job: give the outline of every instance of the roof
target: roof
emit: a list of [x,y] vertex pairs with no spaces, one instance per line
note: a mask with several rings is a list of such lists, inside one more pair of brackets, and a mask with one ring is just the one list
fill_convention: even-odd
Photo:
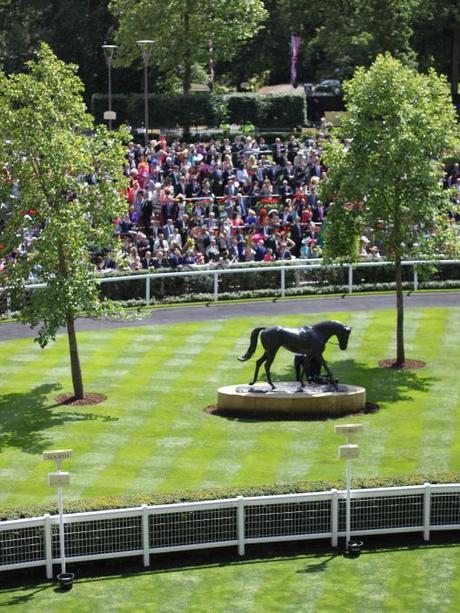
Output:
[[304,95],[304,90],[301,84],[296,89],[289,83],[286,84],[281,84],[265,86],[260,88],[256,93],[263,94],[293,94]]

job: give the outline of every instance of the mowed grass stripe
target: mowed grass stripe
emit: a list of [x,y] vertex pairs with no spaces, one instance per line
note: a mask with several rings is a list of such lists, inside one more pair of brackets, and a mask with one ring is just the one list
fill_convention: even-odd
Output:
[[[63,368],[60,343],[61,339],[57,339],[56,345],[48,347],[38,352],[32,350],[33,360],[25,362],[20,358],[28,353],[30,345],[34,342],[30,339],[24,339],[25,346],[19,354],[13,354],[3,372],[4,379],[1,390],[3,394],[10,392],[15,392],[19,389],[31,390],[36,381],[40,386],[51,383],[56,383],[56,373]],[[8,352],[10,343],[4,343],[1,348]],[[57,344],[57,351],[54,350]]]
[[[427,353],[426,362],[434,380],[431,389],[431,396],[422,400],[425,406],[424,419],[424,428],[420,448],[419,459],[420,471],[430,472],[432,466],[437,466],[439,471],[447,471],[453,458],[452,447],[455,440],[455,430],[452,426],[456,423],[457,413],[460,407],[458,380],[458,374],[452,365],[460,363],[460,347],[458,343],[452,343],[452,327],[460,326],[460,309],[450,313],[444,310],[443,333],[439,333],[436,339],[432,339],[427,346],[434,349]],[[440,447],[437,451],[431,450],[434,444]]]
[[[47,466],[39,458],[44,444],[74,447],[75,455],[68,468],[79,473],[77,481],[73,476],[70,494],[74,483],[90,483],[104,463],[107,479],[93,490],[94,494],[138,491],[135,481],[143,469],[117,453],[120,448],[132,446],[134,460],[138,453],[144,462],[169,469],[183,451],[196,447],[196,441],[205,442],[203,454],[193,457],[199,476],[191,480],[178,469],[172,477],[161,481],[161,488],[177,490],[192,484],[204,485],[247,484],[284,480],[337,478],[344,474],[335,450],[339,442],[333,431],[334,421],[297,423],[247,422],[218,418],[202,413],[206,403],[215,402],[218,384],[246,382],[252,374],[255,360],[240,365],[235,357],[247,349],[250,331],[257,323],[254,318],[208,324],[219,326],[211,332],[216,338],[204,344],[199,341],[180,351],[188,335],[202,329],[203,323],[160,328],[165,340],[154,343],[160,327],[142,327],[102,335],[104,343],[97,342],[97,333],[81,333],[83,354],[89,356],[83,370],[88,389],[97,390],[109,376],[108,401],[96,407],[52,407],[55,391],[44,394],[40,410],[30,409],[29,394],[35,383],[18,376],[14,384],[15,393],[23,392],[21,405],[16,412],[20,444],[4,446],[0,458],[0,468],[4,483],[2,494],[10,501],[41,500],[52,495],[46,485]],[[394,356],[394,311],[366,312],[363,320],[373,336],[366,334],[356,324],[348,352],[342,354],[337,347],[329,347],[331,364],[338,370],[340,380],[356,378],[369,389],[369,400],[381,403],[380,413],[362,416],[366,429],[360,437],[361,457],[354,465],[354,475],[406,473],[419,465],[419,455],[412,453],[412,444],[420,450],[421,427],[426,427],[424,406],[452,396],[448,389],[456,385],[454,369],[448,359],[458,356],[458,309],[424,309],[423,319],[417,323],[415,310],[407,309],[407,342],[416,344],[408,357],[423,357],[426,344],[433,353],[432,363],[447,369],[448,375],[426,369],[411,372],[412,381],[405,373],[386,372],[376,366],[377,359]],[[66,337],[60,337],[58,343],[41,353],[32,374],[51,383],[64,382],[48,368],[59,367],[59,360],[68,378]],[[460,432],[458,422],[447,435],[450,439],[441,451],[442,466],[458,466]],[[292,371],[292,355],[282,351],[274,372],[281,378]],[[331,317],[354,324],[361,314],[332,314],[305,317],[306,324]],[[443,401],[437,412],[425,415],[440,422],[435,427],[447,430],[442,421],[447,410]],[[435,459],[444,442],[433,436],[427,443]],[[245,468],[247,453],[260,457],[260,465],[254,475],[252,463]],[[440,381],[421,390],[413,386],[435,375]],[[283,318],[284,325],[297,325],[305,319],[297,315]],[[278,451],[276,458],[265,461],[266,451],[272,444]],[[110,344],[122,360],[118,363],[109,361]],[[447,408],[453,421],[458,411],[458,400]],[[17,348],[17,343],[0,343],[1,356],[9,346]],[[449,335],[446,323],[446,312],[454,324]],[[80,474],[80,451],[84,448],[86,457]],[[148,472],[144,472],[139,483],[148,484]],[[386,445],[383,463],[378,445]],[[278,316],[262,322],[268,324],[279,322]],[[140,425],[145,418],[149,420],[146,431]],[[21,480],[17,479],[17,466],[21,466]],[[157,438],[164,439],[164,446],[155,444]],[[161,370],[169,356],[169,368]],[[197,383],[204,380],[207,384],[200,389]],[[437,350],[431,338],[439,340]],[[274,428],[281,432],[277,441]]]
[[[301,421],[285,422],[281,426],[291,432],[291,439],[285,448],[283,457],[276,475],[276,480],[286,482],[307,479],[311,476],[311,470],[314,463],[317,450],[324,438],[323,429],[327,428],[330,422]],[[347,353],[352,360],[358,352],[361,343],[373,321],[373,314],[368,312],[364,314],[356,313],[350,316],[345,323],[353,328]],[[345,355],[334,347],[334,359],[331,363],[335,375],[344,383],[356,384],[356,381],[342,380],[340,364]]]
[[198,371],[203,373],[201,380],[195,377],[193,365],[184,370],[182,380],[189,390],[188,397],[188,402],[191,412],[190,416],[194,421],[195,426],[193,439],[185,446],[177,451],[176,462],[172,462],[164,474],[164,481],[159,484],[160,490],[168,489],[173,481],[177,480],[179,472],[185,481],[187,489],[199,487],[207,480],[206,473],[213,464],[214,459],[219,458],[221,450],[227,443],[230,430],[230,424],[227,420],[210,415],[204,412],[205,406],[216,402],[217,390],[222,379],[219,373],[224,373],[228,355],[233,353],[235,346],[235,339],[232,334],[215,339],[210,339],[209,350],[213,358],[210,362],[205,355],[197,356],[194,366]]
[[145,331],[137,329],[119,329],[114,337],[108,339],[104,346],[100,348],[97,364],[88,380],[89,382],[87,386],[108,395],[107,400],[97,408],[103,413],[108,412],[111,419],[104,427],[99,428],[93,427],[91,432],[75,432],[80,452],[75,454],[75,459],[82,468],[93,465],[88,458],[88,454],[99,461],[103,459],[106,448],[112,444],[111,438],[117,430],[123,430],[120,422],[124,417],[129,407],[124,403],[119,401],[120,389],[130,385],[130,380],[133,376],[132,367],[136,367],[145,360],[148,349],[143,343],[145,336]]
[[[154,371],[169,360],[173,358],[179,347],[184,344],[187,334],[182,335],[177,334],[172,338],[167,337],[167,342],[162,342],[155,353],[146,364],[145,353],[138,353],[131,363],[129,368],[121,378],[118,389],[117,398],[118,403],[122,405],[124,410],[117,425],[109,434],[101,437],[97,446],[98,451],[110,456],[110,461],[98,464],[98,469],[86,483],[83,492],[85,496],[89,496],[100,487],[106,489],[111,483],[117,493],[123,488],[124,484],[132,478],[142,459],[142,455],[151,451],[148,439],[145,435],[144,421],[155,411],[157,390],[152,390],[148,383],[150,370]],[[161,387],[164,391],[168,388],[163,382]]]
[[79,579],[77,566],[77,579],[73,590],[65,594],[57,592],[53,583],[36,583],[0,591],[0,605],[15,613],[24,611],[24,601],[33,613],[85,613],[94,611],[124,613],[133,611],[167,613],[200,613],[210,611],[218,613],[328,613],[336,611],[389,612],[457,613],[460,594],[460,583],[457,579],[460,569],[460,548],[456,545],[421,546],[417,547],[364,551],[359,558],[350,560],[331,551],[267,559],[244,558],[239,561],[224,561],[174,569],[161,567],[161,558],[155,570],[118,576],[103,576],[92,579]]
[[[367,357],[372,350],[369,337],[377,337],[376,341],[379,345],[381,354],[386,352],[381,349],[390,345],[391,341],[391,334],[388,327],[381,323],[376,312],[372,312],[363,317],[368,329],[372,329],[372,334],[363,334],[358,345],[354,340],[352,331],[350,338],[350,345],[353,349],[354,356],[360,356],[361,360],[352,357],[350,361],[346,357],[347,363],[346,373],[351,369],[351,373],[346,376],[346,382],[366,387],[368,400],[371,400],[376,392],[369,388],[369,382],[365,368],[370,368],[375,371],[376,367],[372,357]],[[320,473],[324,474],[326,479],[334,480],[343,476],[343,466],[337,459],[337,446],[344,443],[344,439],[335,434],[334,425],[338,423],[363,422],[362,416],[347,416],[339,419],[316,422],[318,429],[316,435],[319,441],[310,465],[310,478]],[[354,464],[354,475],[360,474],[361,466],[368,466],[369,458],[365,457],[366,451],[363,445],[361,449],[361,456]],[[371,461],[374,465],[373,471],[378,471],[379,459],[374,456]],[[379,441],[383,450],[385,444],[384,433],[380,433]],[[338,352],[331,359],[332,365],[334,357],[341,359]],[[361,314],[356,314],[358,318],[362,318]],[[367,424],[366,429],[372,426]],[[360,375],[362,371],[365,378]],[[357,368],[357,373],[352,372]],[[342,375],[340,378],[345,381]],[[337,352],[341,351],[337,348]]]
[[[106,404],[94,406],[56,406],[51,399],[49,405],[45,407],[36,407],[38,423],[46,430],[46,438],[44,435],[37,450],[39,452],[46,448],[65,447],[71,447],[74,451],[74,458],[72,462],[72,469],[87,478],[87,471],[83,470],[84,466],[84,455],[86,450],[93,448],[94,436],[100,431],[104,432],[104,437],[112,422],[117,418]],[[28,479],[16,483],[13,492],[11,488],[5,488],[6,492],[3,492],[4,500],[8,501],[10,496],[19,497],[25,502],[34,499],[38,492],[42,492],[45,497],[51,499],[55,496],[46,485],[46,473],[50,466],[38,461],[32,457],[33,463],[30,467],[24,461],[23,470],[28,470]],[[71,496],[76,496],[78,491],[77,480],[73,479],[68,491]],[[86,350],[88,355],[90,351],[85,347],[85,333],[82,333],[80,343]],[[105,455],[99,450],[98,462],[108,461]],[[56,350],[54,360],[59,361],[60,355]],[[120,336],[127,336],[128,332],[122,329]],[[121,353],[123,345],[117,343]],[[91,351],[96,350],[96,345],[92,345]],[[37,372],[36,377],[41,376]]]
[[[435,392],[433,376],[433,361],[442,351],[441,341],[445,324],[444,311],[440,312],[435,324],[436,334],[433,334],[433,325],[432,316],[428,311],[424,311],[420,321],[420,330],[429,331],[429,341],[425,335],[419,334],[412,351],[407,353],[407,359],[420,359],[427,362],[427,366],[423,369],[398,372],[393,372],[393,383],[395,387],[400,385],[400,401],[397,405],[391,404],[387,413],[387,418],[381,427],[385,429],[387,441],[391,441],[391,445],[387,444],[382,455],[382,473],[387,474],[400,474],[410,472],[420,472],[420,458],[423,448],[422,441],[424,434],[425,413],[429,410],[429,398],[433,399]],[[395,446],[393,452],[389,453],[388,446]],[[433,465],[431,470],[436,472],[437,466]],[[429,395],[425,394],[424,389],[429,389]],[[401,386],[400,381],[407,381]]]
[[[162,362],[155,371],[155,377],[152,382],[158,387],[152,395],[153,390],[148,386],[145,390],[136,389],[136,385],[141,386],[145,384],[142,378],[134,384],[136,396],[146,400],[145,405],[141,407],[138,402],[132,405],[129,423],[124,424],[122,436],[118,436],[117,444],[114,448],[112,463],[98,472],[97,478],[93,479],[90,490],[85,493],[90,496],[92,489],[98,489],[100,483],[116,477],[117,483],[117,488],[124,488],[126,481],[131,481],[142,467],[144,462],[156,452],[158,439],[162,437],[158,433],[157,414],[161,404],[167,404],[168,397],[174,395],[174,387],[177,381],[181,380],[186,369],[186,364],[195,362],[201,353],[200,345],[206,345],[206,340],[211,339],[220,326],[211,325],[207,331],[197,330],[195,334],[189,333],[182,336],[176,334],[173,338],[168,339],[167,349],[171,351],[169,359],[164,356]],[[182,367],[177,366],[176,352],[181,356]],[[174,421],[174,412],[171,411],[167,427]],[[170,375],[165,386],[166,374]],[[130,388],[131,394],[134,389]]]
[[[255,599],[253,611],[272,611],[288,613],[315,611],[326,585],[326,576],[322,572],[316,572],[316,560],[308,556],[299,556],[299,558],[277,558],[264,564],[264,582],[258,591]],[[320,563],[318,571],[320,571],[322,564],[327,564],[327,561]],[[308,542],[304,545],[308,549]]]
[[[220,383],[232,377],[232,367],[228,368],[226,356],[237,351],[238,347],[233,334],[226,334],[210,343],[208,353],[210,359],[205,378],[196,385],[186,382],[189,392],[186,405],[171,405],[168,409],[176,413],[175,419],[168,422],[168,428],[158,432],[156,446],[161,450],[161,454],[153,454],[144,464],[134,484],[140,486],[145,479],[150,479],[150,486],[163,489],[168,486],[167,475],[188,447],[192,448],[202,444],[202,432],[195,433],[195,428],[211,420],[211,426],[217,432],[211,436],[214,447],[220,443],[212,462],[206,463],[206,475],[201,482],[202,487],[221,484],[222,480],[231,475],[236,469],[240,464],[237,451],[241,449],[241,439],[237,436],[231,436],[235,426],[227,420],[204,413],[205,406],[216,399],[216,390]],[[245,434],[246,444],[252,444],[252,436]],[[220,350],[216,351],[216,342]],[[235,359],[236,369],[238,364]],[[187,377],[186,371],[183,377]]]
[[[400,371],[389,369],[382,369],[377,366],[376,376],[381,378],[382,383],[379,387],[380,397],[375,398],[381,409],[373,418],[372,422],[360,438],[364,459],[360,459],[357,474],[361,474],[360,467],[364,466],[366,470],[372,469],[372,474],[398,474],[418,471],[418,451],[419,441],[423,431],[423,420],[420,414],[421,407],[415,401],[418,387],[423,384],[423,376],[419,370]],[[407,345],[407,359],[411,359],[418,351],[419,330],[424,328],[424,312],[417,310],[411,310],[406,313],[405,322],[405,341]],[[387,351],[387,356],[396,357],[396,339],[394,330],[388,332],[391,339]],[[391,453],[387,453],[389,446],[393,448]],[[401,429],[401,421],[407,425]],[[408,348],[412,345],[413,349]]]

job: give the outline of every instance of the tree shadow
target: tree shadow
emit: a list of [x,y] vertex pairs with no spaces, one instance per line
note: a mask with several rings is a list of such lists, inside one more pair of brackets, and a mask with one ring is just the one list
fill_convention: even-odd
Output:
[[[329,555],[330,556],[326,556],[322,553],[315,554],[311,557],[316,563],[309,563],[304,569],[296,571],[298,573],[312,573],[323,572],[328,570],[330,562],[336,558],[340,554],[334,552]],[[316,560],[320,560],[317,563]]]
[[31,604],[31,602],[38,593],[47,590],[51,589],[52,585],[41,585],[36,587],[32,592],[28,586],[23,586],[16,588],[14,593],[9,600],[3,603],[0,603],[0,607],[20,606],[21,605],[25,607]]
[[52,439],[46,435],[46,430],[70,422],[76,422],[94,420],[109,421],[117,421],[117,418],[107,415],[71,410],[55,403],[50,404],[48,395],[61,389],[60,385],[56,383],[40,385],[25,393],[12,393],[0,396],[0,452],[5,449],[14,447],[24,452],[33,454],[42,452],[52,443]]
[[[379,404],[414,400],[413,392],[428,392],[435,382],[435,378],[424,376],[424,369],[408,370],[400,370],[389,368],[382,368],[377,365],[369,366],[352,359],[346,359],[329,364],[334,376],[340,383],[365,387],[368,401]],[[274,380],[295,380],[295,373],[292,365],[282,371]]]

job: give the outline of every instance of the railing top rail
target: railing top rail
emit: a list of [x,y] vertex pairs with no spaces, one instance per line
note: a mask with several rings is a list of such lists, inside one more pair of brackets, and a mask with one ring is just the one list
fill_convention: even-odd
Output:
[[[270,272],[294,270],[316,270],[325,267],[329,269],[359,268],[386,266],[393,266],[395,261],[382,259],[369,261],[363,260],[353,262],[324,264],[321,258],[305,260],[296,260],[276,265],[256,266],[249,264],[245,267],[233,266],[218,268],[204,268],[189,270],[158,272],[147,272],[140,274],[132,274],[109,276],[96,275],[97,283],[108,283],[122,281],[144,280],[148,278],[153,279],[201,276],[205,275],[238,274],[250,273],[254,271],[261,272]],[[412,266],[429,264],[440,265],[460,265],[460,259],[422,259],[418,260],[402,260],[402,266]],[[26,290],[41,289],[46,287],[47,283],[31,283],[24,286]],[[9,289],[8,287],[0,288],[0,293]]]
[[[242,499],[246,506],[261,504],[277,504],[322,500],[331,498],[335,492],[339,498],[346,496],[346,490],[328,490],[321,492],[312,492],[246,497],[238,497],[205,501],[189,502],[115,509],[64,514],[66,522],[83,521],[93,519],[107,519],[119,517],[139,516],[145,507],[151,513],[164,513],[185,512],[237,506]],[[417,494],[422,494],[428,485],[434,493],[460,493],[460,483],[449,483],[447,484],[425,484],[410,486],[404,486],[377,488],[351,489],[352,496],[357,498],[412,495]],[[12,520],[0,521],[0,530],[16,529],[42,525],[47,516]],[[58,515],[53,515],[49,517],[53,523],[58,520]]]

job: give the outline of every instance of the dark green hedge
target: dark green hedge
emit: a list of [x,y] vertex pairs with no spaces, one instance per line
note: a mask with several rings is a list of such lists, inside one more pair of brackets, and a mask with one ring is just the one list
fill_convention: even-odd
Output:
[[[226,273],[219,276],[219,299],[245,299],[280,295],[280,271],[263,271],[268,266],[264,263],[259,265],[251,265],[254,270],[252,274],[239,274],[237,269],[247,267],[246,264],[234,265],[235,274]],[[151,278],[151,302],[166,303],[171,302],[208,301],[213,299],[213,278],[209,273],[192,277]],[[286,295],[310,295],[348,292],[347,268],[333,269],[326,267],[311,271],[307,264],[304,271],[286,270]],[[386,291],[394,289],[394,270],[392,266],[355,269],[353,291]],[[448,289],[460,286],[458,266],[453,265],[439,267],[438,271],[425,271],[424,275],[419,275],[419,289]],[[138,280],[107,283],[101,285],[103,295],[113,300],[137,300],[145,298],[145,280]],[[403,267],[404,289],[413,290],[413,270],[409,267]]]
[[[221,96],[205,93],[195,93],[183,95],[149,95],[149,127],[173,128],[181,126],[209,126],[216,127],[222,124],[242,124],[249,123],[261,128],[288,128],[304,125],[306,118],[306,106],[305,97],[300,95],[270,95],[248,94],[232,94]],[[144,98],[142,94],[114,94],[112,98],[112,108],[117,114],[117,124],[128,122],[134,127],[140,126],[144,119]],[[98,122],[103,122],[103,112],[108,109],[107,94],[93,94],[90,109]]]
[[[186,490],[169,493],[148,493],[135,495],[96,497],[88,500],[64,501],[64,512],[73,513],[125,508],[139,506],[143,504],[153,505],[232,498],[242,495],[246,497],[326,491],[333,489],[345,489],[345,484],[343,480],[335,481],[305,481],[290,483],[276,483],[269,485],[250,486],[241,488],[229,487],[212,488],[203,490]],[[425,483],[437,484],[442,483],[458,483],[460,479],[460,473],[454,472],[435,474],[416,474],[396,477],[354,478],[352,486],[356,489],[421,485]],[[32,517],[39,517],[47,513],[57,514],[57,504],[54,500],[44,504],[34,504],[10,506],[0,506],[0,521],[11,520]]]

